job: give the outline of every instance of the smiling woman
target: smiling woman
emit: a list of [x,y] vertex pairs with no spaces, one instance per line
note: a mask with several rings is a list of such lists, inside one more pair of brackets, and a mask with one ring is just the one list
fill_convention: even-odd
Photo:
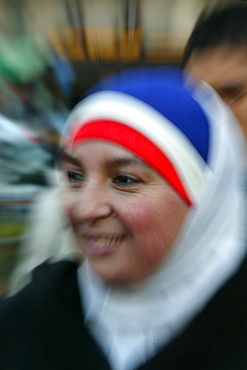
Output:
[[89,91],[71,112],[62,138],[59,165],[63,173],[61,194],[68,225],[74,236],[81,257],[75,263],[67,261],[48,261],[34,269],[32,282],[15,296],[3,299],[0,310],[0,327],[4,340],[1,346],[0,363],[4,368],[15,368],[19,370],[48,369],[106,369],[121,370],[144,369],[199,369],[244,370],[247,366],[247,355],[246,284],[246,219],[244,162],[245,146],[243,136],[233,116],[211,87],[193,79],[178,69],[161,67],[145,67],[120,72],[100,82]]
[[[87,257],[94,270],[106,282],[116,284],[127,284],[136,282],[150,274],[163,258],[175,238],[188,209],[186,203],[160,175],[130,152],[114,144],[98,141],[93,142],[86,142],[76,147],[72,154],[79,160],[80,167],[69,164],[64,166],[67,174],[72,194],[66,206],[70,221],[74,231],[79,246]],[[164,227],[164,217],[168,221]]]

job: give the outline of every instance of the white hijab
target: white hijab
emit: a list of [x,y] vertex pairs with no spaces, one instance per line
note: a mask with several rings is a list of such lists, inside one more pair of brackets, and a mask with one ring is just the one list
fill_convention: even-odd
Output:
[[80,268],[78,274],[82,305],[85,313],[85,323],[103,350],[114,370],[129,370],[145,362],[156,353],[159,348],[165,345],[183,330],[232,275],[236,272],[246,253],[246,208],[245,173],[244,164],[246,157],[244,140],[237,123],[232,114],[219,98],[212,88],[205,84],[199,89],[194,97],[202,106],[211,124],[210,165],[212,171],[209,175],[197,206],[190,210],[180,234],[168,257],[162,262],[156,273],[137,285],[121,290],[106,286],[93,272],[86,261]]

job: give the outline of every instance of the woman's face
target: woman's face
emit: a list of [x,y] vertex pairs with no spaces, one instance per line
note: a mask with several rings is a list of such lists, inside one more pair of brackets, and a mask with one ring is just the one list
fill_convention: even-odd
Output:
[[83,251],[96,274],[106,282],[114,284],[123,285],[138,282],[152,273],[169,251],[177,235],[187,213],[188,207],[181,197],[150,167],[127,150],[113,144],[97,141],[91,141],[77,146],[63,163],[63,167],[69,182],[68,193],[66,197],[66,208],[79,248]]

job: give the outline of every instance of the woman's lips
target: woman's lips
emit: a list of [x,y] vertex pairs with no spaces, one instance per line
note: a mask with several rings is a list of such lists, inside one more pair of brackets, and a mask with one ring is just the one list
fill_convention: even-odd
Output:
[[82,236],[82,246],[84,251],[89,255],[101,256],[113,253],[113,252],[119,248],[124,238],[123,234],[120,236],[110,235],[88,236],[83,235],[85,236]]

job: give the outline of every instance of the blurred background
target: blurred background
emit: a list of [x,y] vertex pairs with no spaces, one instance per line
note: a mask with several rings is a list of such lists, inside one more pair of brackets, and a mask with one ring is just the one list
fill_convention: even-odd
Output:
[[186,42],[201,10],[206,6],[210,8],[219,3],[223,5],[228,1],[203,0],[41,0],[0,0],[0,226],[0,295],[4,293],[8,286],[10,274],[17,262],[18,250],[27,226],[29,216],[36,198],[43,190],[54,183],[53,168],[60,134],[69,111],[75,104],[86,89],[99,79],[115,71],[137,65],[178,65]]

